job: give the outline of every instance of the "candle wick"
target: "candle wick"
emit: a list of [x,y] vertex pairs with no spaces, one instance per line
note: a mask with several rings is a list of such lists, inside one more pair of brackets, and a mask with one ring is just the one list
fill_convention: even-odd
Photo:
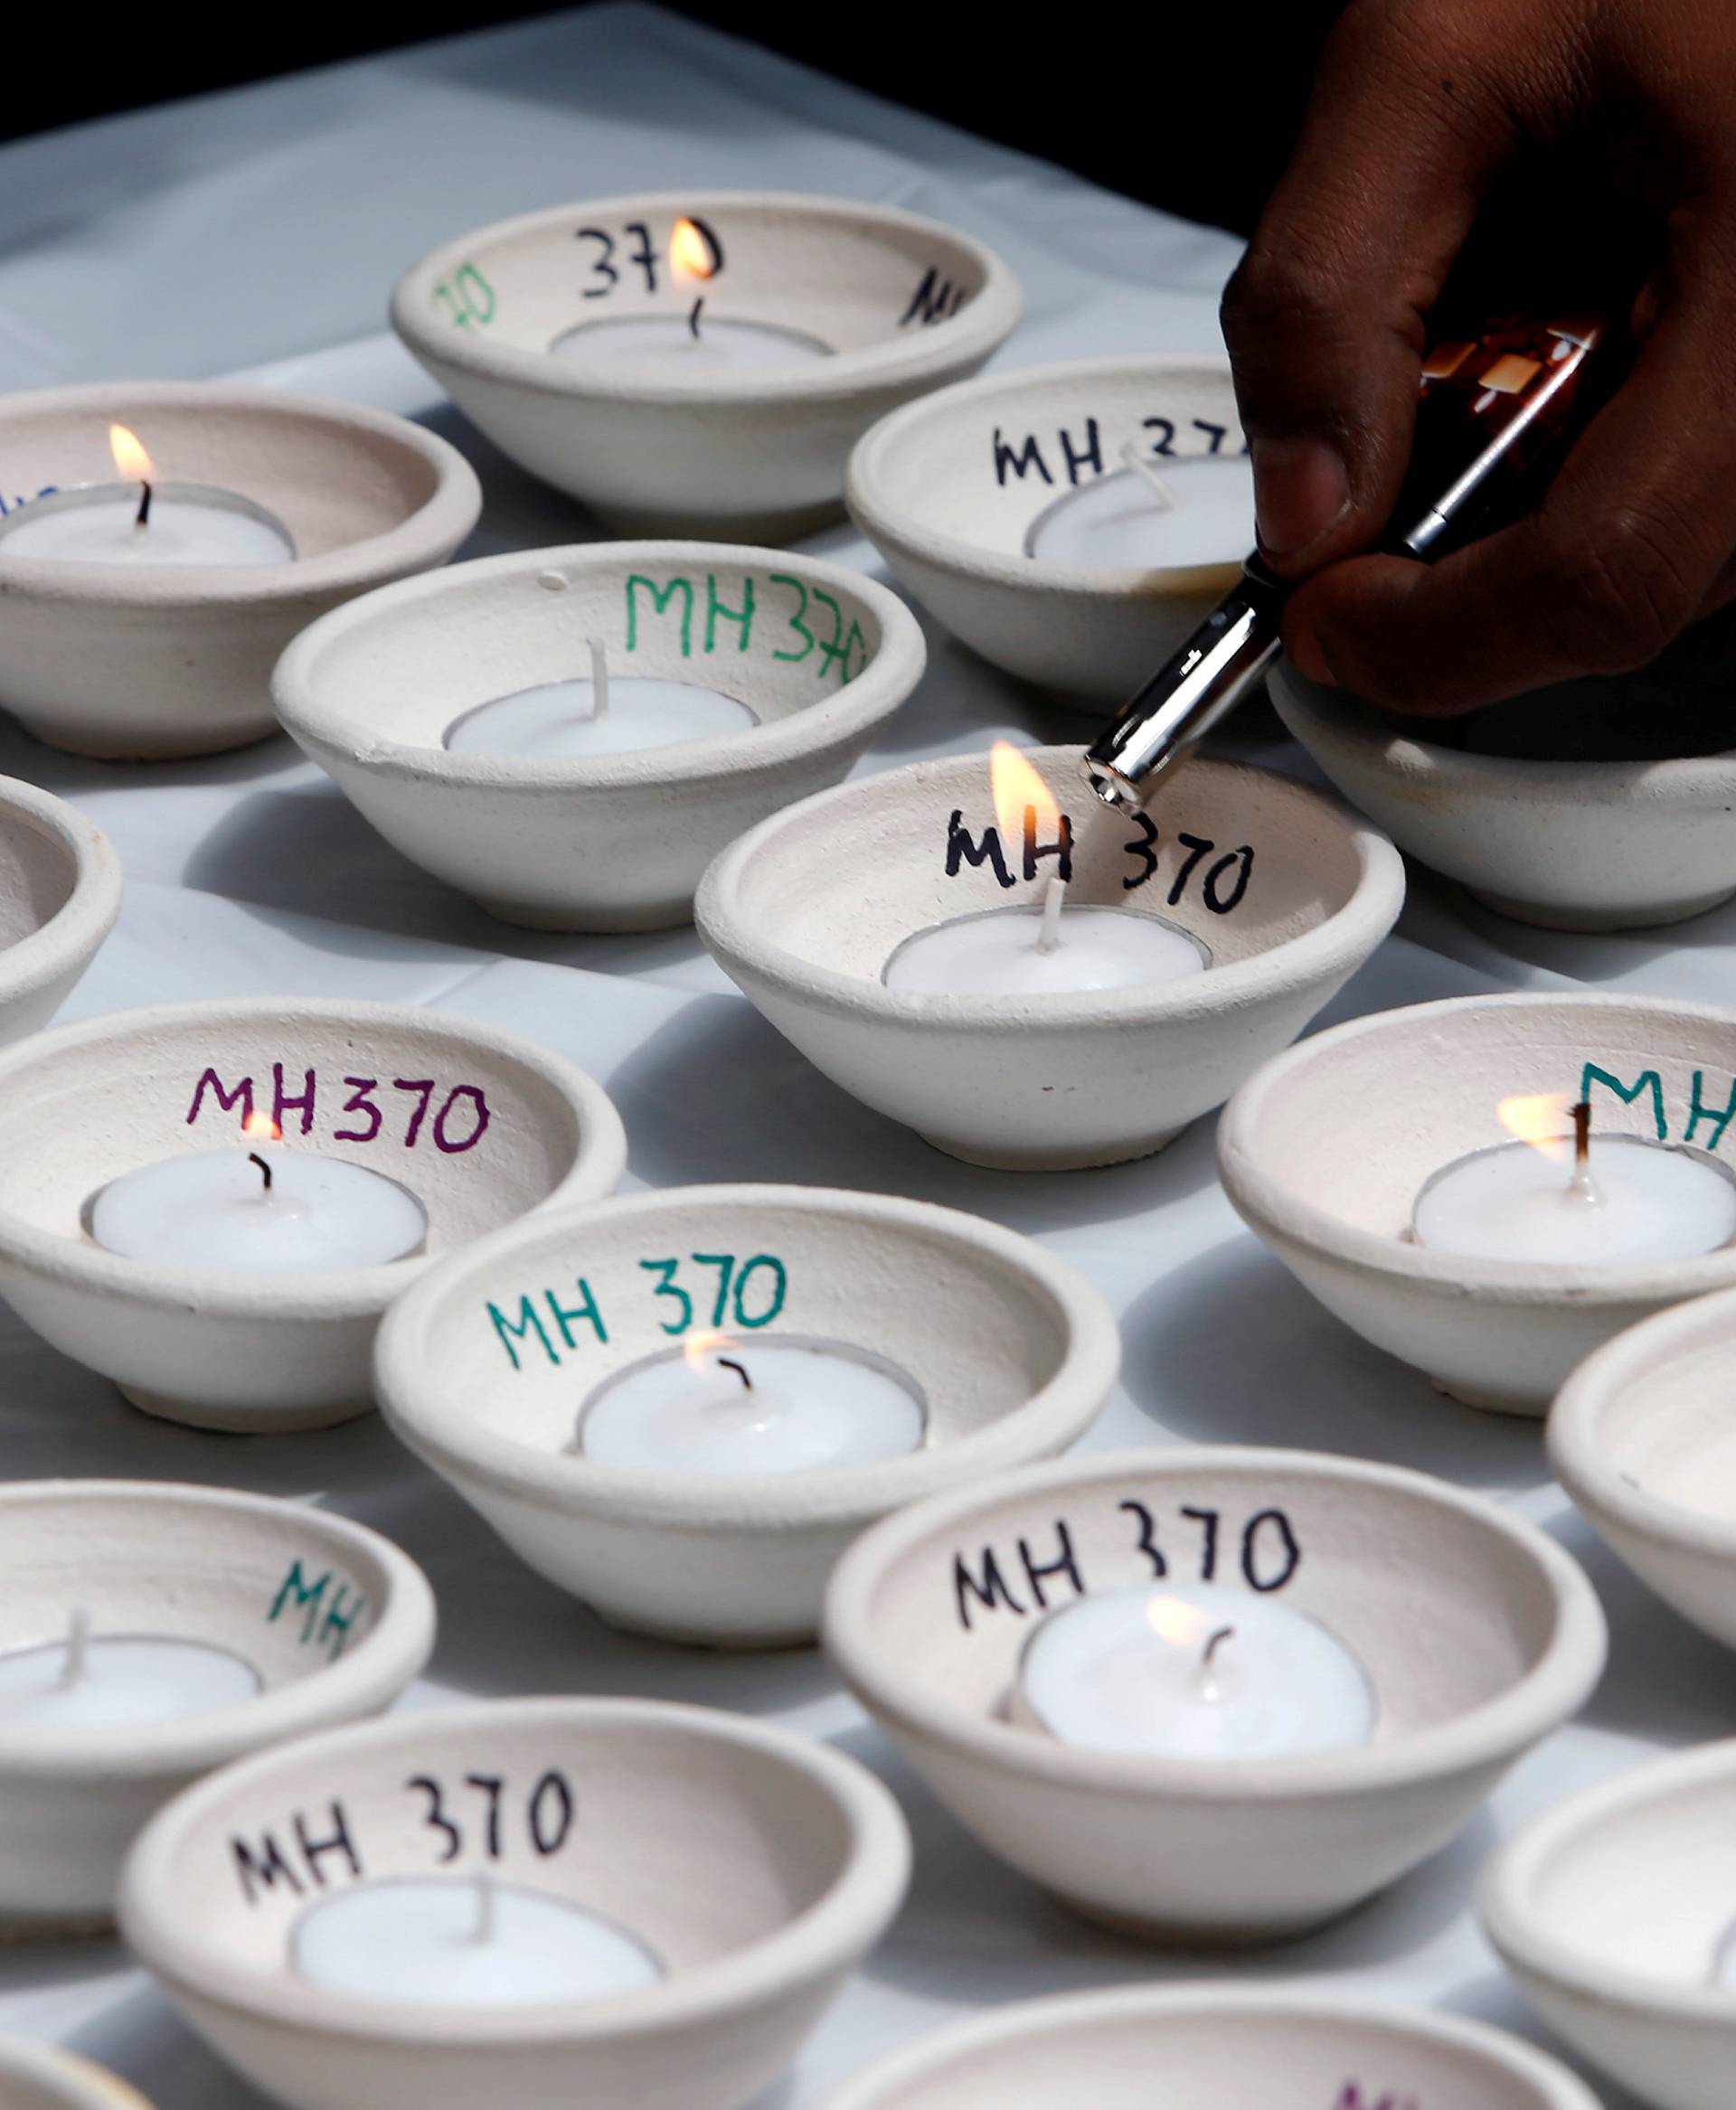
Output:
[[1150,458],[1140,451],[1136,441],[1128,440],[1120,450],[1120,459],[1128,470],[1144,481],[1157,500],[1161,509],[1166,512],[1177,509],[1177,501],[1173,491],[1152,465]]
[[745,1366],[733,1359],[720,1357],[716,1359],[720,1367],[730,1369],[738,1374],[744,1388],[750,1391],[753,1389],[751,1379]]
[[1052,877],[1045,887],[1036,949],[1041,955],[1051,955],[1058,949],[1061,940],[1061,918],[1066,897],[1066,882],[1057,877]]
[[268,1161],[260,1154],[249,1152],[248,1160],[259,1167],[261,1173],[264,1191],[268,1193],[271,1192],[273,1184],[273,1171]]
[[1226,1625],[1217,1629],[1209,1636],[1201,1659],[1199,1681],[1202,1697],[1209,1702],[1214,1702],[1219,1697],[1218,1688],[1212,1674],[1215,1653],[1222,1644],[1234,1636],[1234,1626]]
[[153,496],[153,487],[149,480],[141,483],[141,496],[134,524],[136,532],[147,529]]
[[479,1873],[475,1877],[476,1911],[472,1931],[472,1939],[478,1944],[488,1944],[494,1940],[496,1929],[496,1898],[495,1887],[491,1877],[486,1873]]
[[695,299],[688,316],[688,327],[693,339],[697,340],[701,337],[700,319],[705,297],[702,295]]
[[1575,1168],[1563,1199],[1573,1205],[1601,1206],[1605,1197],[1590,1170],[1590,1154],[1591,1107],[1589,1102],[1580,1101],[1571,1109],[1575,1138]]
[[82,1608],[75,1608],[71,1615],[60,1685],[62,1690],[73,1689],[82,1682],[87,1672],[87,1658],[91,1623],[90,1612]]
[[593,691],[593,706],[591,716],[594,721],[607,716],[609,709],[609,681],[606,648],[601,640],[592,637],[587,640],[590,654]]

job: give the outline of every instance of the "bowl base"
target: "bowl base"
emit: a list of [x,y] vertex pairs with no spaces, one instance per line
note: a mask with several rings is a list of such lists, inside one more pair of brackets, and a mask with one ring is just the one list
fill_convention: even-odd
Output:
[[844,521],[845,514],[843,495],[791,507],[719,515],[690,506],[666,510],[618,506],[589,495],[574,494],[585,509],[618,540],[656,539],[700,540],[778,547]]
[[1150,1946],[1190,1951],[1227,1952],[1251,1950],[1295,1941],[1357,1911],[1363,1900],[1323,1911],[1255,1923],[1201,1924],[1195,1921],[1153,1918],[1108,1908],[1058,1891],[1054,1895],[1068,1909],[1089,1923]]
[[1508,1392],[1467,1385],[1456,1380],[1450,1382],[1431,1373],[1429,1382],[1436,1391],[1460,1403],[1480,1410],[1511,1418],[1541,1419],[1547,1414],[1550,1402]]
[[729,1654],[788,1653],[817,1646],[817,1615],[803,1627],[770,1634],[724,1634],[649,1620],[599,1606],[593,1600],[584,1599],[585,1607],[611,1632],[684,1647]]
[[1629,909],[1575,909],[1551,904],[1526,903],[1477,889],[1467,889],[1474,900],[1497,914],[1534,928],[1590,934],[1664,927],[1691,919],[1736,898],[1736,889],[1722,889],[1711,894],[1689,900]]
[[87,1941],[112,1938],[116,1931],[113,1912],[108,1908],[93,1910],[62,1910],[34,1914],[14,1914],[0,1912],[0,1946],[21,1946],[25,1945]]
[[176,1399],[142,1391],[117,1382],[117,1389],[127,1403],[154,1418],[207,1431],[242,1435],[269,1435],[316,1429],[337,1426],[375,1410],[372,1398],[359,1401],[229,1406],[214,1402]]
[[691,926],[693,918],[691,895],[678,904],[652,904],[640,909],[548,909],[531,904],[505,902],[479,896],[471,897],[486,914],[513,927],[534,930],[589,935],[622,935],[652,933]]
[[94,727],[85,730],[75,726],[47,724],[14,710],[12,714],[31,738],[57,751],[101,761],[125,763],[171,761],[227,752],[257,745],[281,733],[282,728],[273,717],[239,728],[216,729],[191,724],[184,731],[150,730],[127,733]]
[[1181,1126],[1133,1143],[1104,1145],[1099,1149],[1061,1147],[1052,1151],[986,1150],[920,1131],[923,1141],[949,1158],[986,1169],[1021,1173],[1072,1171],[1102,1168],[1135,1162],[1157,1154],[1169,1145],[1190,1124],[1184,1123]]

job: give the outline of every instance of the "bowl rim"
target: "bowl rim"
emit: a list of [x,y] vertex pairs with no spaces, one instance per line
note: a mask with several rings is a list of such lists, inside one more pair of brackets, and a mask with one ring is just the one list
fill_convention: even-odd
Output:
[[[985,753],[949,753],[846,781],[782,807],[726,845],[704,872],[695,896],[694,922],[707,948],[733,980],[761,982],[802,1010],[915,1028],[1022,1038],[1071,1036],[1086,1024],[1135,1030],[1243,1013],[1260,1000],[1310,987],[1358,965],[1396,920],[1405,897],[1404,861],[1388,838],[1335,796],[1251,763],[1202,758],[1189,764],[1195,780],[1251,778],[1344,837],[1356,865],[1354,880],[1341,905],[1312,928],[1207,973],[1147,987],[1049,995],[1037,1006],[1019,997],[926,994],[890,989],[882,983],[812,962],[759,933],[740,907],[744,871],[764,846],[790,826],[840,802],[883,795],[888,786],[927,785],[968,769],[986,778]],[[1078,762],[1084,748],[1064,744],[1022,749],[1028,760]]]
[[0,951],[0,1006],[28,999],[94,955],[117,921],[122,900],[123,876],[119,858],[108,836],[78,809],[45,790],[17,778],[0,777],[0,831],[13,815],[35,824],[71,853],[73,884],[61,906],[27,935]]
[[[684,2030],[798,1993],[855,1962],[878,1938],[905,1897],[913,1853],[908,1826],[892,1793],[861,1763],[814,1738],[716,1709],[649,1699],[529,1695],[410,1711],[279,1745],[206,1776],[165,1804],[143,1829],[123,1865],[116,1913],[124,1938],[155,1974],[194,1997],[279,2029],[405,2049],[429,2045],[499,2049],[566,2042],[577,2049]],[[265,1975],[233,1965],[223,1950],[193,1939],[174,1884],[173,1860],[186,1833],[238,1786],[265,1780],[280,1768],[323,1758],[337,1769],[349,1756],[481,1722],[498,1731],[552,1725],[580,1738],[589,1726],[635,1726],[742,1748],[804,1776],[829,1799],[848,1831],[842,1861],[823,1893],[774,1932],[632,1993],[592,2002],[467,2010],[354,2001],[284,1974]]]
[[1728,1989],[1640,1973],[1588,1954],[1560,1936],[1533,1901],[1533,1887],[1544,1865],[1584,1827],[1650,1804],[1666,1800],[1675,1790],[1736,1775],[1736,1738],[1725,1738],[1648,1758],[1593,1784],[1544,1809],[1495,1851],[1478,1880],[1474,1907],[1484,1933],[1510,1971],[1541,1979],[1570,1996],[1669,2020],[1736,2032]]
[[936,2029],[872,2063],[827,2100],[825,2110],[890,2110],[903,2098],[895,2092],[920,2079],[944,2075],[950,2063],[980,2050],[1100,2023],[1218,2018],[1258,2026],[1264,2020],[1318,2021],[1403,2039],[1417,2039],[1474,2056],[1505,2075],[1533,2084],[1542,2110],[1600,2110],[1587,2086],[1547,2053],[1487,2023],[1439,2011],[1280,1984],[1267,1986],[1208,1981],[1195,1984],[1129,1983],[1024,2000]]
[[1234,1209],[1264,1241],[1279,1248],[1289,1245],[1368,1276],[1477,1305],[1599,1312],[1656,1301],[1675,1303],[1730,1286],[1736,1270],[1736,1245],[1694,1258],[1589,1269],[1564,1264],[1498,1261],[1434,1253],[1428,1248],[1347,1225],[1271,1175],[1251,1147],[1251,1132],[1266,1097],[1302,1065],[1332,1058],[1338,1047],[1364,1035],[1392,1031],[1412,1022],[1497,1009],[1514,1013],[1561,1008],[1690,1018],[1736,1029],[1736,1012],[1690,1001],[1578,988],[1560,991],[1501,991],[1440,999],[1364,1014],[1305,1037],[1268,1060],[1231,1095],[1220,1117],[1217,1136],[1219,1175]]
[[1736,1354],[1736,1286],[1666,1307],[1611,1338],[1576,1366],[1554,1400],[1545,1430],[1549,1464],[1574,1502],[1595,1525],[1607,1521],[1656,1548],[1736,1562],[1736,1521],[1699,1511],[1627,1480],[1609,1459],[1602,1434],[1607,1416],[1637,1376],[1666,1365],[1684,1353],[1725,1346]]
[[[1422,1473],[1337,1455],[1254,1446],[1215,1445],[1162,1450],[1095,1451],[1007,1473],[904,1508],[870,1528],[842,1555],[827,1584],[821,1643],[835,1669],[873,1718],[910,1738],[1036,1788],[1143,1797],[1157,1802],[1308,1805],[1443,1779],[1509,1760],[1573,1715],[1596,1687],[1607,1655],[1607,1626],[1596,1592],[1577,1562],[1543,1531],[1495,1504]],[[1142,1486],[1157,1477],[1272,1473],[1409,1494],[1468,1519],[1527,1559],[1553,1601],[1554,1628],[1532,1666],[1494,1697],[1444,1721],[1383,1742],[1314,1756],[1240,1763],[1128,1757],[1080,1749],[936,1698],[907,1678],[879,1644],[873,1599],[882,1578],[915,1544],[1005,1498],[1055,1493],[1107,1481]]]
[[[865,738],[901,708],[922,678],[927,645],[917,618],[897,594],[857,571],[798,551],[684,539],[645,539],[553,546],[475,560],[401,579],[338,605],[297,634],[278,659],[270,683],[278,719],[300,746],[324,748],[371,774],[438,786],[562,790],[608,790],[699,785],[775,772],[838,745]],[[671,747],[601,758],[530,758],[459,753],[392,738],[322,699],[320,663],[325,652],[380,619],[481,582],[560,570],[571,575],[629,570],[641,560],[773,564],[779,571],[846,592],[868,607],[880,626],[881,644],[859,675],[777,721]]]
[[[986,244],[956,227],[899,208],[802,191],[737,190],[695,186],[693,190],[634,192],[571,201],[490,221],[445,241],[406,268],[393,287],[389,306],[392,325],[414,355],[433,369],[455,370],[469,379],[553,399],[611,405],[678,408],[720,402],[737,408],[823,404],[869,397],[889,386],[920,387],[990,354],[1014,329],[1024,310],[1023,290],[1010,266]],[[481,338],[431,319],[427,302],[433,283],[491,243],[572,221],[579,214],[595,218],[667,211],[769,211],[919,234],[968,257],[983,274],[980,290],[962,310],[908,338],[892,337],[809,365],[654,377],[603,369],[591,372],[552,355]]]
[[919,560],[983,586],[1013,589],[1030,595],[1055,594],[1091,606],[1165,595],[1222,597],[1241,576],[1242,562],[1166,567],[1090,567],[1005,553],[929,526],[889,496],[885,464],[890,452],[933,419],[945,419],[962,404],[1017,395],[1028,387],[1076,380],[1082,383],[1146,372],[1156,381],[1181,372],[1210,371],[1231,385],[1231,365],[1225,353],[1125,353],[1056,361],[971,376],[908,401],[879,419],[852,448],[846,469],[845,504],[854,523],[880,551],[904,551]]
[[[1392,713],[1391,728],[1363,719],[1372,707],[1352,695],[1311,681],[1283,656],[1268,673],[1275,707],[1291,735],[1307,748],[1308,735],[1291,721],[1293,716],[1338,750],[1354,749],[1363,766],[1390,770],[1423,799],[1451,793],[1510,799],[1517,793],[1534,802],[1583,811],[1588,803],[1661,807],[1665,802],[1694,796],[1723,804],[1736,782],[1736,748],[1707,754],[1639,761],[1553,760],[1484,755],[1430,742]],[[1438,722],[1428,717],[1409,721],[1419,729]]]
[[0,400],[0,437],[11,424],[57,410],[107,418],[130,405],[279,414],[344,433],[366,432],[433,471],[433,489],[416,509],[382,532],[337,547],[318,556],[264,566],[204,565],[137,567],[7,553],[0,540],[0,584],[18,598],[111,605],[140,610],[190,610],[212,605],[297,612],[324,594],[354,592],[434,563],[473,529],[482,511],[482,488],[475,471],[455,447],[421,425],[369,406],[272,388],[224,381],[108,381],[18,392]]
[[[1076,1439],[1096,1418],[1117,1382],[1121,1352],[1119,1327],[1102,1294],[1078,1270],[1029,1238],[968,1212],[902,1197],[774,1182],[718,1182],[642,1191],[522,1220],[455,1252],[393,1303],[375,1342],[375,1384],[382,1412],[394,1434],[444,1478],[565,1517],[705,1531],[729,1527],[789,1532],[855,1526],[958,1479],[1051,1453]],[[730,1478],[606,1465],[522,1444],[466,1418],[462,1405],[446,1398],[430,1408],[422,1386],[429,1330],[447,1302],[504,1254],[567,1235],[606,1236],[613,1227],[695,1206],[725,1209],[778,1208],[944,1239],[985,1258],[1046,1302],[1061,1321],[1064,1351],[1054,1374],[1016,1408],[953,1441],[871,1465]]]
[[[310,1018],[425,1031],[431,1025],[520,1066],[562,1099],[575,1117],[579,1136],[573,1161],[550,1192],[524,1213],[532,1214],[572,1195],[610,1192],[625,1171],[627,1144],[621,1117],[603,1088],[570,1061],[522,1035],[431,1006],[292,995],[189,1000],[107,1013],[23,1039],[0,1051],[0,1094],[23,1071],[52,1066],[67,1050],[101,1042],[125,1043],[197,1014],[215,1024]],[[278,1275],[168,1265],[123,1256],[45,1230],[29,1220],[0,1206],[0,1262],[32,1276],[50,1276],[60,1285],[134,1304],[185,1307],[195,1290],[198,1307],[188,1323],[203,1318],[335,1321],[375,1315],[438,1256],[422,1256],[372,1267],[310,1270]]]
[[135,1728],[122,1743],[99,1729],[52,1747],[38,1739],[24,1745],[0,1731],[0,1781],[49,1783],[80,1793],[115,1780],[147,1781],[167,1774],[206,1770],[249,1753],[390,1703],[421,1672],[435,1646],[437,1614],[433,1590],[420,1568],[398,1546],[373,1529],[319,1505],[227,1487],[144,1479],[64,1477],[0,1484],[0,1519],[39,1505],[89,1502],[99,1523],[119,1511],[138,1512],[166,1504],[184,1521],[192,1511],[278,1523],[293,1519],[308,1540],[371,1568],[380,1579],[376,1622],[354,1646],[272,1689],[198,1717]]
[[20,2076],[42,2089],[46,2099],[61,2110],[154,2110],[147,2099],[129,2081],[61,2043],[35,2040],[9,2032],[0,2035],[0,2078]]

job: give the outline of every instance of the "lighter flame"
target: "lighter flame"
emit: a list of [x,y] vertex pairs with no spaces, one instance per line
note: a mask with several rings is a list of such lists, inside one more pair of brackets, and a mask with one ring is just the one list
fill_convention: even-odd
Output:
[[250,1138],[269,1142],[279,1142],[282,1137],[282,1130],[279,1124],[269,1115],[258,1111],[248,1114],[242,1124],[242,1133]]
[[732,1337],[722,1332],[703,1329],[688,1335],[682,1342],[682,1353],[691,1369],[697,1371],[703,1369],[707,1358],[735,1348],[736,1343]]
[[1003,840],[1007,844],[1017,844],[1024,840],[1026,811],[1034,810],[1034,830],[1037,840],[1052,839],[1060,833],[1060,808],[1043,778],[1018,749],[1005,740],[996,740],[991,750],[991,781],[993,803]]
[[669,259],[673,274],[677,278],[705,280],[714,274],[716,262],[712,247],[702,229],[692,220],[684,216],[675,221],[670,238]]
[[1497,1116],[1511,1135],[1552,1159],[1565,1162],[1573,1154],[1571,1109],[1575,1102],[1569,1093],[1516,1095],[1501,1100],[1497,1107]]
[[1174,1646],[1184,1647],[1203,1645],[1207,1634],[1208,1622],[1204,1612],[1177,1598],[1157,1596],[1148,1600],[1146,1610],[1147,1623],[1159,1638]]
[[123,481],[139,483],[152,482],[156,473],[150,455],[134,433],[123,425],[113,423],[108,428],[109,443],[117,472]]

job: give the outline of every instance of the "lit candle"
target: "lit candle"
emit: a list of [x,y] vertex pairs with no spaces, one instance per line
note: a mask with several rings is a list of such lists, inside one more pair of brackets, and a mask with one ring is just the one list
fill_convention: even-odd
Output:
[[1259,1760],[1317,1755],[1368,1743],[1379,1711],[1368,1673],[1354,1653],[1322,1624],[1268,1597],[1203,1583],[1166,1583],[1086,1596],[1049,1614],[1032,1633],[1022,1654],[1015,1715],[1071,1746],[1119,1755],[1192,1760]]
[[[882,981],[890,989],[923,994],[983,995],[1052,994],[1149,985],[1192,976],[1211,966],[1210,949],[1188,930],[1146,910],[1068,901],[1065,881],[1051,876],[1039,902],[976,910],[920,930],[901,941],[882,966]],[[996,741],[990,758],[993,800],[1002,837],[1008,842],[1059,832],[1060,812],[1045,781],[1015,747]]]
[[93,1634],[88,1613],[74,1611],[65,1639],[0,1653],[0,1736],[18,1730],[52,1731],[137,1728],[179,1720],[245,1701],[262,1691],[262,1681],[254,1666],[225,1648],[149,1634]]
[[0,522],[0,559],[28,557],[137,566],[167,565],[259,566],[293,561],[296,547],[282,522],[241,494],[203,485],[157,483],[150,456],[127,427],[111,425],[108,437],[121,484],[76,486],[31,500]]
[[1105,474],[1062,495],[1038,513],[1027,532],[1024,552],[1034,560],[1087,569],[1174,569],[1240,563],[1255,544],[1251,465],[1247,455],[1204,455],[1155,462],[1130,445],[1123,450],[1124,470]]
[[780,1335],[741,1344],[716,1333],[701,1333],[675,1347],[628,1366],[599,1385],[581,1408],[573,1450],[595,1464],[638,1470],[730,1476],[864,1465],[915,1451],[926,1441],[926,1408],[920,1390],[904,1371],[868,1351],[834,1341]]
[[471,1878],[409,1878],[363,1882],[316,1903],[302,1914],[290,1932],[290,1958],[295,1971],[310,1984],[359,2001],[458,2008],[496,2008],[593,2001],[631,1993],[656,1983],[666,1973],[646,1944],[609,1920],[557,1895],[502,1885],[486,1875]]
[[1707,1153],[1624,1134],[1592,1136],[1589,1105],[1572,1107],[1573,1136],[1557,1132],[1569,1102],[1564,1095],[1524,1095],[1502,1101],[1497,1113],[1519,1140],[1471,1152],[1436,1172],[1418,1192],[1411,1219],[1414,1239],[1432,1250],[1472,1258],[1590,1267],[1680,1259],[1720,1249],[1736,1239],[1736,1175]]
[[[580,367],[626,367],[656,375],[785,368],[831,356],[832,347],[807,332],[768,322],[721,316],[707,311],[707,300],[703,292],[678,311],[647,310],[587,320],[561,331],[548,346],[552,354]],[[689,287],[712,279],[722,267],[722,251],[715,233],[702,222],[684,217],[677,220],[672,231],[668,257],[671,277]]]
[[514,692],[466,711],[447,728],[443,744],[453,753],[541,757],[598,757],[665,747],[743,730],[759,723],[758,714],[739,701],[715,690],[679,681],[610,674],[602,642],[590,638],[590,678],[552,683]]
[[[118,1254],[168,1266],[281,1272],[375,1266],[406,1258],[421,1248],[429,1222],[420,1202],[397,1182],[361,1165],[326,1155],[257,1148],[184,1154],[133,1170],[98,1191],[86,1205],[90,1232],[95,1242]],[[276,1138],[281,1132],[269,1116],[254,1115],[242,1126],[250,1136]]]

